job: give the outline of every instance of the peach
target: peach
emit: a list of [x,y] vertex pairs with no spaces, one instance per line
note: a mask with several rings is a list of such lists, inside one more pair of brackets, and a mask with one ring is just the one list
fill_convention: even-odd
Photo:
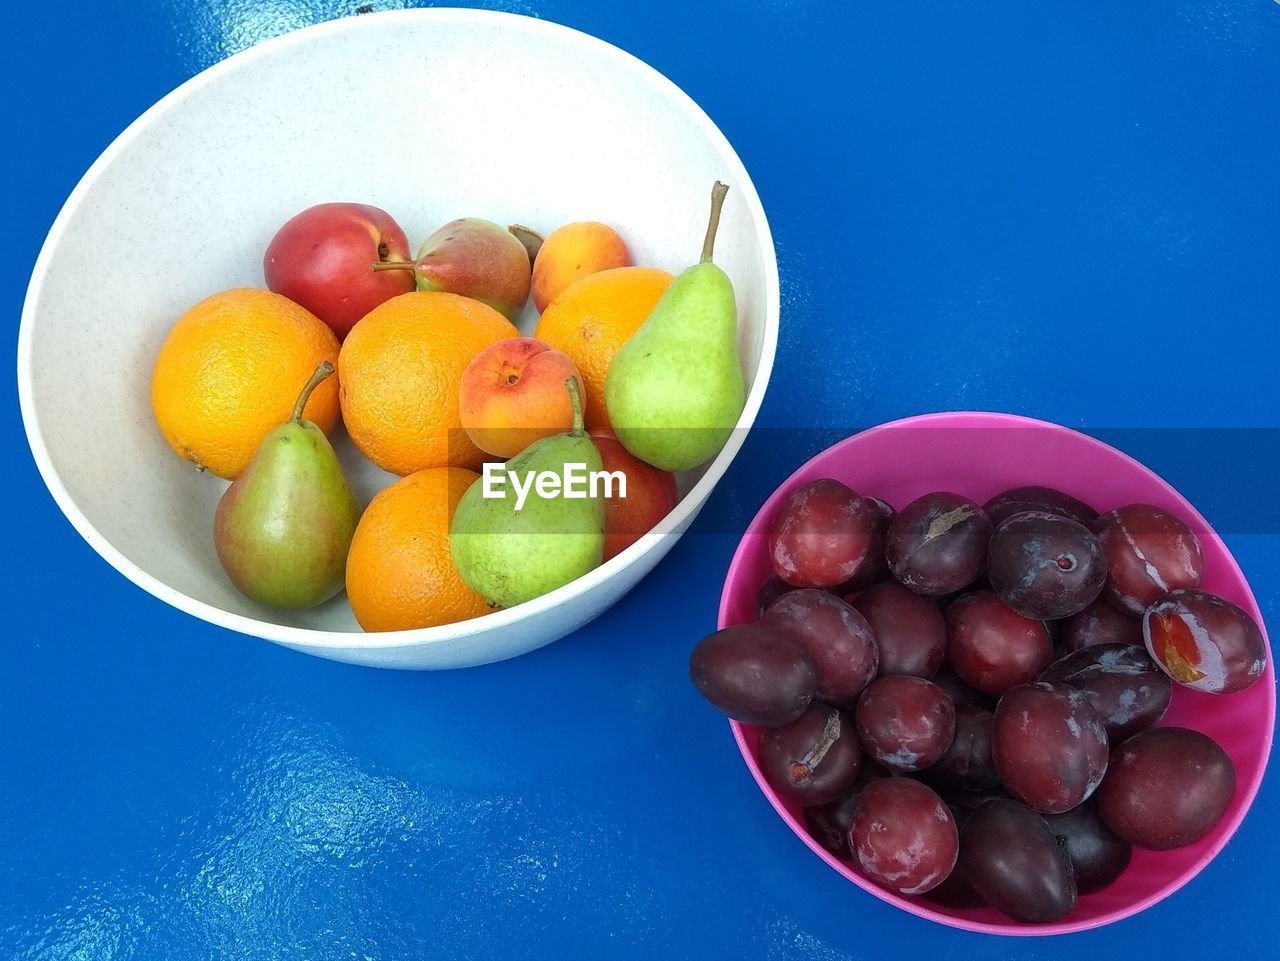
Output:
[[534,338],[521,337],[504,340],[490,346],[475,357],[462,375],[459,394],[460,415],[463,428],[474,444],[491,455],[509,459],[538,439],[570,430],[573,422],[572,402],[565,381],[570,377],[582,378],[573,361],[565,354]]
[[581,278],[603,270],[631,265],[630,251],[618,233],[603,223],[590,221],[571,223],[560,227],[551,233],[543,243],[534,263],[532,277],[532,292],[536,308],[541,313],[562,291]]

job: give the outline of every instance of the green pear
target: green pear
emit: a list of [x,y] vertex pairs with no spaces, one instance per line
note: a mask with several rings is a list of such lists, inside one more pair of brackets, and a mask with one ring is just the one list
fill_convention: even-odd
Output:
[[711,213],[700,262],[682,272],[669,287],[640,328],[616,354],[606,375],[605,395],[610,421],[621,443],[631,454],[664,471],[679,472],[698,466],[716,454],[728,439],[745,405],[745,388],[737,346],[737,315],[733,287],[727,275],[711,261],[714,242],[727,187],[718,181],[713,188]]
[[373,271],[413,270],[418,291],[446,291],[475,299],[497,310],[513,321],[517,318],[528,300],[531,281],[530,246],[538,236],[527,228],[515,226],[504,228],[493,222],[479,218],[461,218],[443,226],[425,240],[414,262],[380,261],[370,265]]
[[[604,507],[602,498],[583,483],[587,496],[565,496],[566,465],[573,465],[579,477],[604,470],[600,454],[585,430],[578,381],[572,376],[566,382],[574,409],[572,430],[538,440],[503,465],[485,465],[494,477],[491,486],[487,477],[473,483],[460,500],[453,519],[450,540],[452,558],[463,581],[495,607],[511,607],[550,592],[597,567],[602,561],[604,541]],[[561,477],[563,489],[554,493],[535,479],[543,475]]]
[[216,511],[214,530],[215,550],[224,569],[236,588],[253,600],[276,608],[305,609],[327,600],[343,589],[347,554],[361,510],[345,478],[336,455],[322,429],[301,418],[307,401],[314,388],[335,371],[327,360],[319,366],[301,392],[290,419],[266,436],[251,462],[223,494]]

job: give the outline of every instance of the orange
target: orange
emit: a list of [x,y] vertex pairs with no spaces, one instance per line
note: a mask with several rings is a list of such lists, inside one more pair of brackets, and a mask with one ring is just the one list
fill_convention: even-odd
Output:
[[605,380],[608,369],[617,352],[641,326],[673,279],[669,273],[656,268],[632,266],[604,270],[577,280],[552,301],[540,318],[534,336],[566,354],[574,361],[582,376],[587,397],[585,416],[587,428],[610,426],[605,403]]
[[375,496],[361,517],[350,546],[346,570],[346,590],[357,621],[365,631],[405,630],[451,623],[480,616],[490,610],[481,596],[465,585],[452,562],[448,531],[459,500],[479,475],[461,468],[430,468],[401,479]]
[[[249,464],[266,434],[289,418],[299,395],[318,365],[326,360],[337,365],[338,340],[329,327],[305,309],[279,294],[257,289],[233,289],[212,296],[188,310],[173,326],[157,357],[152,376],[151,397],[154,416],[166,440],[181,457],[221,477],[232,480]],[[327,433],[333,429],[339,417],[339,379],[332,376],[315,388],[303,415]]]
[[384,470],[403,475],[428,468],[478,466],[483,456],[462,430],[459,408],[459,387],[462,375],[474,357],[491,344],[520,334],[502,314],[482,303],[453,293],[414,291],[394,297],[374,309],[359,321],[344,340],[339,358],[342,414],[350,437],[363,454]]

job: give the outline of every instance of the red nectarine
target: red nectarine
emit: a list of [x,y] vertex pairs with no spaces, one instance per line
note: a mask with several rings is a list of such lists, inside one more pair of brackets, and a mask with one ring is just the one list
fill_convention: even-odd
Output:
[[600,452],[605,472],[622,471],[626,476],[626,498],[605,498],[605,541],[603,557],[606,561],[624,550],[649,531],[671,511],[679,500],[675,475],[647,464],[626,451],[611,429],[597,426],[587,432]]
[[375,206],[352,203],[324,203],[306,209],[286,222],[272,238],[264,256],[264,273],[267,286],[310,311],[326,323],[340,339],[369,311],[392,297],[414,290],[413,276],[395,271],[377,272],[370,268],[373,263],[407,259],[409,247],[405,234],[389,214]]

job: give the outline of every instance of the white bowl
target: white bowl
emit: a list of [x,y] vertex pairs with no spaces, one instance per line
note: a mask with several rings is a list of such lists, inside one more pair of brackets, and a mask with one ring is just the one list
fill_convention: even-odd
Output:
[[[573,631],[612,605],[659,561],[687,528],[738,451],[763,399],[775,352],[779,311],[778,269],[767,221],[752,182],[729,143],[696,104],[655,70],[609,44],[559,25],[507,14],[469,10],[405,10],[339,20],[277,38],[220,63],[176,89],[129,127],[90,168],[61,211],[39,256],[24,305],[18,349],[19,393],[28,439],[42,475],[59,506],[90,545],[124,575],[162,600],[207,621],[335,660],[397,668],[448,668],[486,663],[528,652]],[[152,420],[148,388],[153,359],[172,322],[188,307],[221,288],[262,285],[261,255],[274,230],[297,210],[324,200],[376,203],[396,216],[415,246],[433,229],[456,216],[479,216],[546,229],[577,219],[605,219],[621,227],[637,261],[677,272],[697,259],[713,180],[731,185],[715,255],[736,286],[743,364],[750,388],[738,430],[712,463],[682,479],[683,498],[659,529],[599,569],[535,601],[456,625],[384,634],[361,634],[343,597],[300,615],[262,608],[239,595],[221,572],[212,546],[211,517],[225,483],[193,471],[170,451]],[[366,463],[340,435],[336,443],[358,493],[365,499],[393,479]]]

